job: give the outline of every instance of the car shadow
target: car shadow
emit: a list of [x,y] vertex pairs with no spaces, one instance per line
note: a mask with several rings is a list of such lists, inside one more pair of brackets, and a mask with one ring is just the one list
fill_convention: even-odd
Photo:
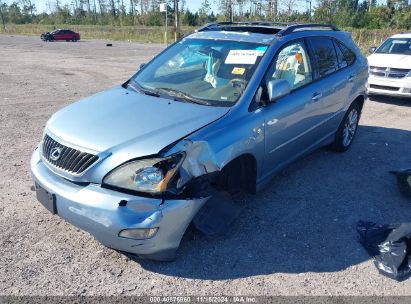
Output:
[[374,102],[383,103],[400,106],[411,107],[411,98],[397,97],[392,97],[380,95],[371,95],[367,97],[370,99],[368,100]]
[[199,279],[225,280],[276,273],[334,272],[346,269],[370,259],[358,241],[356,227],[357,221],[362,220],[386,223],[411,221],[411,202],[398,192],[395,177],[387,171],[404,167],[411,167],[409,152],[411,148],[411,131],[360,125],[356,140],[349,151],[341,154],[321,149],[293,164],[277,175],[263,191],[256,195],[239,195],[234,197],[241,210],[240,216],[235,222],[225,236],[209,239],[190,229],[182,240],[176,260],[172,262],[155,262],[141,259],[133,255],[126,255],[147,270],[165,275]]

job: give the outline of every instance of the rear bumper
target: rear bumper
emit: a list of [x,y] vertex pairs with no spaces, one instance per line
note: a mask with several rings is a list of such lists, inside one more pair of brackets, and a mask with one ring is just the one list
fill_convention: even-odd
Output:
[[[91,184],[83,186],[68,181],[54,174],[45,166],[40,158],[39,149],[35,150],[32,156],[31,163],[31,173],[34,182],[42,188],[55,195],[58,215],[77,227],[90,233],[99,241],[108,247],[159,260],[170,260],[174,258],[175,252],[188,225],[196,213],[209,198],[186,200],[165,200],[133,196],[103,188],[97,184]],[[119,231],[130,228],[158,228],[158,232],[151,239],[139,240],[128,239],[118,236]],[[126,206],[119,206],[119,201],[127,200]]]
[[401,79],[395,79],[383,77],[378,77],[370,75],[368,81],[368,94],[377,94],[393,96],[402,97],[411,97],[411,77],[405,77]]

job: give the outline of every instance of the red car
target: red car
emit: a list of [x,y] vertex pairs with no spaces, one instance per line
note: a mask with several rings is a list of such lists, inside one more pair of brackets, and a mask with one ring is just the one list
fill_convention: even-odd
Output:
[[66,29],[59,29],[49,33],[51,32],[43,33],[41,36],[41,40],[46,41],[56,41],[60,40],[71,41],[75,42],[79,40],[80,40],[80,34],[70,30]]

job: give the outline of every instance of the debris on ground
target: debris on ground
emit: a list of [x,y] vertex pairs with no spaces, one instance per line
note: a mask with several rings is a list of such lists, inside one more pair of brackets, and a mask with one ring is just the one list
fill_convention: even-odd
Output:
[[411,276],[411,223],[393,224],[378,224],[371,222],[367,222],[359,221],[357,225],[357,230],[360,236],[360,241],[369,254],[374,257],[374,263],[380,273],[390,278],[400,281],[407,279]]

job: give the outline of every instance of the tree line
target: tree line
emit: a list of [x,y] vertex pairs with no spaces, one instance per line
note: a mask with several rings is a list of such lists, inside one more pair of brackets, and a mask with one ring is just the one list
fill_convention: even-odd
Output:
[[[365,28],[388,28],[411,29],[411,0],[388,0],[383,4],[378,4],[376,0],[235,0],[202,0],[200,8],[197,12],[190,11],[187,5],[187,0],[168,0],[168,21],[178,29],[178,25],[191,26],[198,26],[206,23],[220,21],[249,21],[262,20],[284,22],[322,22],[333,23],[340,27]],[[0,0],[0,17],[3,24],[11,23],[16,24],[34,23],[43,24],[72,24],[125,25],[160,26],[165,24],[164,13],[159,12],[159,5],[166,0],[72,0],[69,4],[63,3],[59,0],[48,2],[47,12],[37,12],[36,0],[18,0],[8,4]],[[213,11],[214,6],[217,10]]]

